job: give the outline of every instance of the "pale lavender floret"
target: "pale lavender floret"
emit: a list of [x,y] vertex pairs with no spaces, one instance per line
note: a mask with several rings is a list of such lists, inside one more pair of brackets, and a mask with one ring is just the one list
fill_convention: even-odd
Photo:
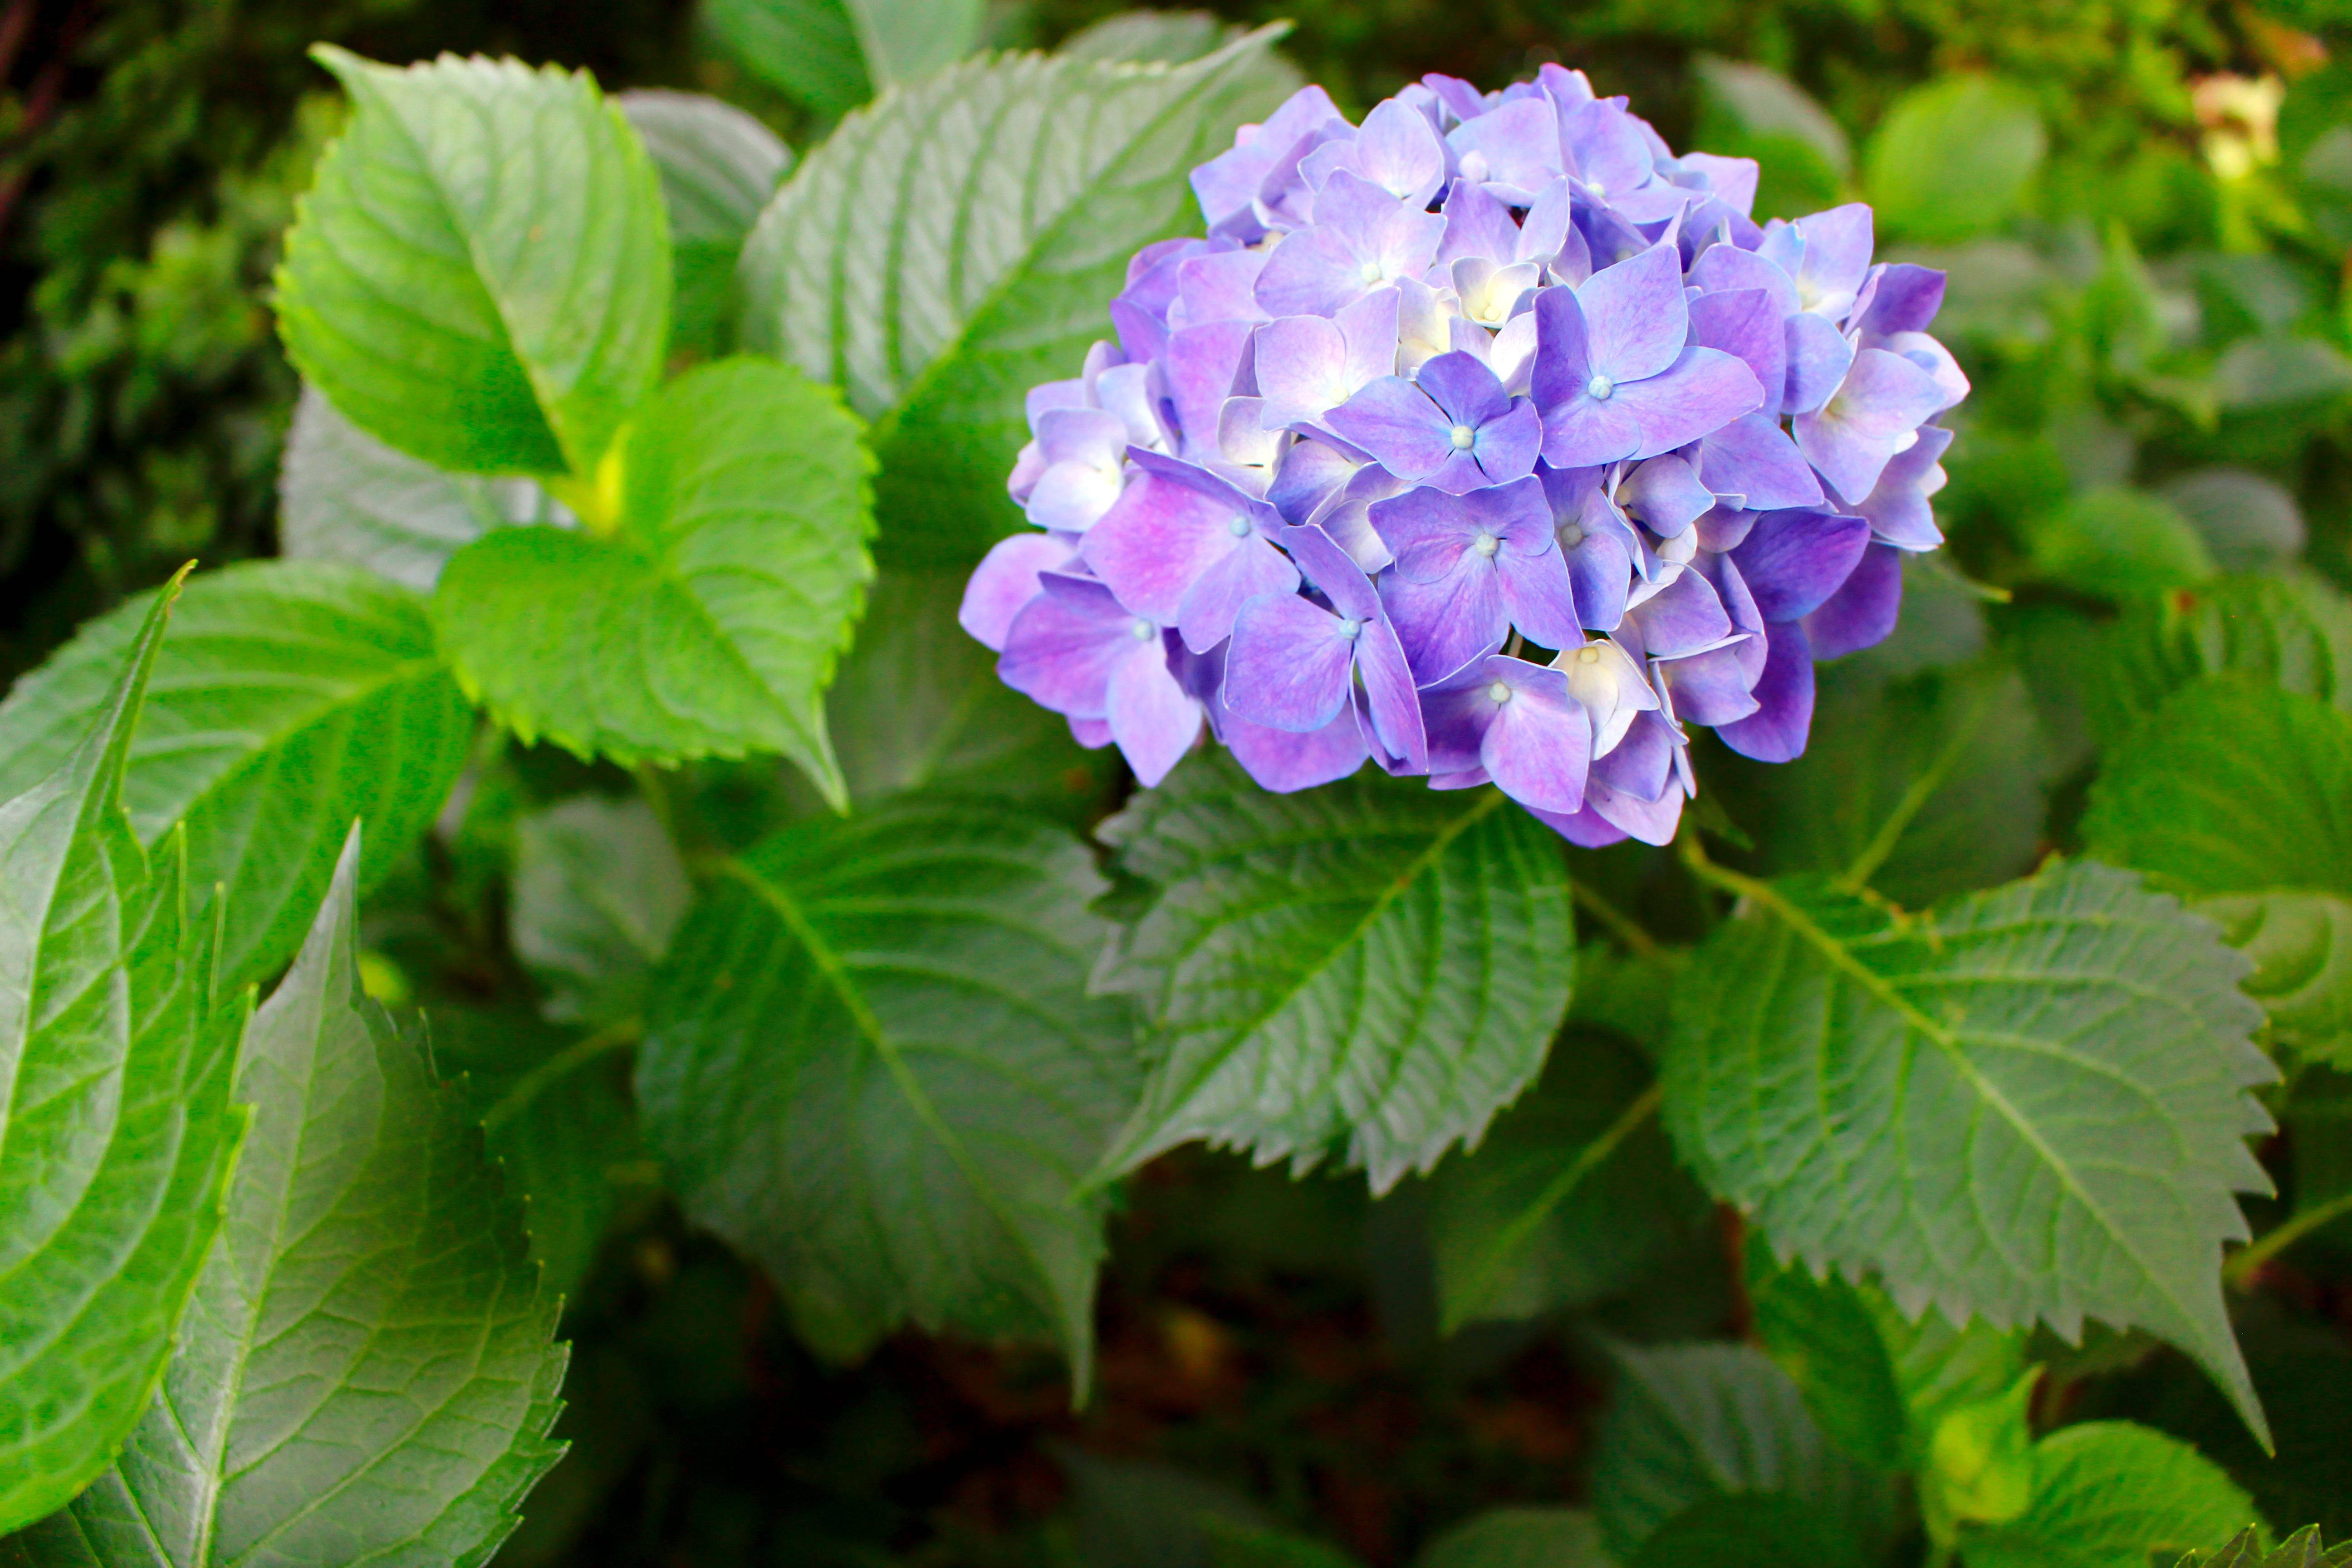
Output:
[[1318,732],[1358,701],[1360,689],[1368,740],[1416,773],[1426,768],[1426,749],[1413,683],[1402,646],[1371,583],[1328,537],[1312,527],[1292,530],[1285,539],[1328,606],[1295,594],[1265,595],[1242,606],[1227,654],[1223,696],[1226,709],[1255,723],[1297,733]]
[[1543,457],[1557,468],[1585,467],[1671,450],[1761,405],[1763,391],[1745,363],[1721,351],[1686,346],[1688,320],[1676,250],[1662,243],[1624,262],[1595,273],[1582,287],[1544,289],[1536,305],[1538,342],[1533,374],[1533,396],[1543,424]]
[[1889,460],[1916,443],[1917,428],[1943,406],[1943,393],[1928,373],[1906,358],[1884,350],[1865,349],[1859,352],[1833,396],[1818,412],[1798,416],[1794,422],[1796,442],[1805,457],[1842,498],[1871,494]]
[[1903,584],[1902,562],[1905,552],[1888,543],[1872,542],[1840,587],[1807,616],[1803,622],[1814,659],[1833,659],[1880,643],[1894,631],[1899,612]]
[[1400,478],[1457,493],[1509,482],[1532,472],[1542,431],[1533,407],[1526,398],[1510,396],[1487,365],[1466,353],[1448,353],[1427,361],[1411,380],[1389,375],[1371,382],[1327,417],[1330,428]]
[[1939,461],[1954,437],[1951,430],[1928,425],[1918,429],[1916,442],[1887,461],[1871,492],[1853,509],[1869,521],[1878,538],[1907,551],[1927,551],[1938,547],[1944,538],[1933,520],[1930,500],[1948,481]]
[[1513,206],[1528,207],[1551,183],[1566,174],[1554,109],[1542,98],[1528,98],[1499,106],[1474,119],[1465,120],[1448,133],[1445,140],[1461,178],[1483,187],[1490,195]]
[[1556,521],[1556,533],[1571,581],[1573,596],[1582,625],[1598,631],[1614,632],[1624,615],[1633,564],[1641,551],[1640,542],[1601,482],[1606,470],[1597,468],[1562,470],[1543,467],[1538,473]]
[[1131,484],[1110,512],[1084,536],[1079,552],[1088,566],[1132,613],[1179,631],[1188,649],[1202,653],[1224,639],[1242,604],[1261,593],[1292,591],[1298,576],[1287,557],[1271,544],[1247,513],[1213,495],[1147,471]]
[[1352,138],[1333,140],[1318,146],[1301,162],[1300,172],[1310,190],[1318,191],[1333,173],[1343,169],[1387,191],[1396,201],[1414,208],[1426,207],[1444,183],[1447,170],[1446,149],[1425,115],[1393,99],[1374,107]]
[[1739,545],[1728,553],[1765,622],[1796,620],[1811,613],[1843,584],[1870,541],[1870,527],[1864,520],[1815,508],[1763,513]]
[[1263,420],[1267,428],[1318,427],[1328,414],[1376,379],[1392,374],[1395,368],[1399,294],[1391,288],[1371,292],[1329,318],[1311,315],[1285,317],[1269,322],[1256,333],[1254,353],[1255,378],[1265,403]]
[[1430,765],[1433,773],[1453,775],[1480,773],[1517,803],[1535,810],[1568,814],[1581,810],[1591,751],[1591,729],[1589,712],[1571,694],[1565,672],[1497,654],[1486,658],[1425,696],[1429,710]]
[[1444,217],[1403,205],[1383,189],[1345,170],[1335,173],[1315,196],[1313,225],[1285,237],[1273,250],[1256,281],[1256,300],[1270,315],[1332,315],[1382,285],[1408,277],[1419,278],[1431,266],[1444,234]]
[[1751,689],[1757,710],[1716,727],[1720,737],[1731,749],[1760,762],[1779,763],[1795,760],[1805,749],[1815,698],[1815,681],[1811,651],[1801,621],[1775,622],[1765,628],[1766,661]]
[[1002,653],[1013,619],[1042,590],[1039,579],[1043,572],[1066,570],[1075,558],[1075,540],[1045,533],[1024,533],[998,541],[968,582],[959,609],[959,622],[965,631],[992,650]]
[[1816,505],[1825,499],[1817,478],[1792,440],[1769,415],[1752,413],[1733,420],[1705,436],[1689,450],[1699,479],[1723,505],[1742,510],[1766,510]]
[[1790,221],[1775,220],[1767,226],[1756,255],[1777,265],[1795,284],[1800,310],[1835,321],[1843,320],[1855,303],[1869,270],[1874,240],[1872,210],[1866,204],[1853,203]]
[[1531,477],[1509,484],[1455,495],[1427,486],[1370,506],[1370,520],[1397,558],[1386,575],[1383,596],[1414,672],[1423,684],[1444,679],[1499,644],[1512,626],[1544,647],[1563,647],[1582,640],[1573,594],[1541,483]]
[[1559,138],[1569,156],[1570,174],[1589,194],[1635,224],[1657,223],[1676,216],[1690,204],[1693,193],[1655,178],[1656,153],[1643,133],[1647,128],[1617,100],[1600,100],[1558,110]]
[[1040,575],[1043,591],[1013,618],[997,669],[1007,685],[1075,721],[1099,721],[1146,787],[1157,784],[1181,759],[1199,732],[1202,709],[1171,673],[1166,628],[1124,607],[1107,586],[1094,580],[1049,572]]
[[1319,132],[1346,123],[1323,89],[1312,85],[1300,89],[1261,125],[1245,125],[1237,130],[1234,147],[1192,171],[1191,184],[1213,234],[1230,234],[1248,244],[1265,232],[1255,210],[1256,197],[1269,173],[1304,140]]

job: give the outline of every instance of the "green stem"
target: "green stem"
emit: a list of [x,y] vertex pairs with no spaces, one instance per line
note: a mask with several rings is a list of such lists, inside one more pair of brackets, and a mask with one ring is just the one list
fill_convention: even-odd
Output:
[[[1662,1099],[1662,1086],[1655,1082],[1627,1106],[1610,1126],[1585,1145],[1529,1206],[1520,1212],[1486,1250],[1459,1300],[1466,1304],[1479,1301],[1505,1261],[1550,1213],[1570,1197],[1585,1178],[1605,1163],[1625,1140],[1658,1111]],[[1448,1330],[1459,1324],[1448,1322]]]
[[522,1112],[541,1092],[589,1062],[636,1044],[642,1034],[642,1025],[637,1019],[626,1019],[594,1032],[570,1045],[523,1074],[484,1114],[481,1120],[485,1131],[492,1131]]
[[1923,807],[1947,782],[1972,743],[1991,704],[1981,698],[1971,708],[1949,741],[1927,768],[1915,778],[1876,834],[1838,879],[1838,885],[1849,891],[1861,890],[1891,856],[1902,836]]
[[2250,1289],[2254,1277],[2272,1259],[2309,1235],[2340,1218],[2352,1215],[2352,1190],[2297,1215],[2269,1231],[2236,1254],[2223,1268],[2225,1282],[2242,1290]]
[[1645,959],[1654,958],[1664,951],[1661,944],[1629,916],[1617,909],[1599,892],[1572,876],[1569,884],[1575,901],[1601,922],[1630,951]]

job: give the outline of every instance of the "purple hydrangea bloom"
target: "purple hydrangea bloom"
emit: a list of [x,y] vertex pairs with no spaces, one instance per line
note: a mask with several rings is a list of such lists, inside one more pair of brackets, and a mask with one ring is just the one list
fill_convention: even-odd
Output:
[[1351,125],[1311,87],[1192,174],[1208,234],[1146,247],[1108,310],[1117,341],[1097,344],[1074,379],[1036,387],[1009,489],[1033,528],[998,543],[971,578],[960,617],[1012,686],[1065,716],[1082,744],[1116,744],[1148,787],[1208,732],[1268,790],[1307,789],[1374,764],[1445,789],[1494,786],[1578,845],[1669,841],[1696,787],[1690,727],[1766,762],[1801,753],[1813,710],[1814,663],[1870,647],[1895,628],[1905,555],[1941,544],[1931,505],[1967,377],[1928,330],[1943,298],[1940,272],[1873,261],[1873,215],[1861,204],[1759,225],[1752,161],[1673,153],[1651,127],[1576,72],[1545,65],[1534,79],[1487,94],[1450,77],[1425,77]]

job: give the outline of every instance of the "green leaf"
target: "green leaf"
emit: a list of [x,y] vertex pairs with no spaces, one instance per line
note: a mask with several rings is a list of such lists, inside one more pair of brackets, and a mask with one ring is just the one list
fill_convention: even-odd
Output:
[[828,724],[852,799],[864,802],[901,791],[937,785],[1024,799],[1043,809],[1077,817],[1101,798],[1108,752],[1087,752],[1072,738],[1066,721],[1008,689],[995,672],[996,654],[961,629],[956,616],[967,579],[961,574],[885,572],[877,579],[858,636],[826,696]]
[[1562,848],[1557,837],[1493,791],[1433,792],[1414,784],[1368,775],[1287,796],[1261,791],[1224,754],[1190,758],[1160,788],[1142,792],[1100,831],[1128,872],[1155,885],[1153,896],[1099,970],[1097,984],[1139,995],[1160,1058],[1134,1115],[1103,1160],[1106,1171],[1124,1172],[1193,1139],[1249,1151],[1261,1164],[1287,1158],[1301,1172],[1337,1152],[1383,1192],[1411,1169],[1427,1173],[1456,1141],[1475,1143],[1496,1111],[1533,1082],[1568,1005],[1575,949]]
[[718,357],[730,349],[739,309],[734,271],[746,236],[793,163],[791,150],[757,119],[713,97],[666,90],[640,90],[620,94],[616,100],[658,169],[672,247],[671,351],[690,350],[705,357]]
[[1852,152],[1844,132],[1817,102],[1780,74],[1759,65],[1701,54],[1692,66],[1701,89],[1696,142],[1721,155],[1754,157],[1760,166],[1754,211],[1756,217],[1795,217],[1835,205],[1851,173]]
[[1517,1507],[1489,1510],[1448,1531],[1433,1542],[1416,1560],[1415,1568],[1614,1568],[1593,1516],[1581,1509]]
[[301,202],[277,279],[279,324],[292,361],[350,419],[393,447],[442,468],[468,472],[592,476],[624,420],[656,383],[665,349],[670,283],[668,238],[655,168],[625,121],[586,74],[453,57],[401,69],[374,64],[324,44],[315,57],[342,82],[354,105],[351,125],[320,159],[314,187]]
[[1931,1541],[1949,1544],[1971,1528],[2009,1523],[2022,1516],[2032,1506],[2035,1489],[2035,1460],[2029,1411],[2039,1373],[2019,1377],[2010,1388],[1997,1395],[1947,1410],[1930,1431],[1919,1483],[1921,1509]]
[[184,857],[175,839],[151,872],[119,803],[122,771],[177,583],[152,597],[117,660],[104,699],[84,712],[78,739],[47,773],[0,805],[0,1534],[58,1509],[104,1468],[147,1405],[222,1215],[222,1194],[243,1125],[228,1097],[233,1056],[250,1003],[215,1001],[210,921],[189,918]]
[[526,742],[543,736],[581,755],[660,763],[758,750],[783,752],[838,805],[845,794],[825,728],[821,695],[856,621],[872,570],[867,555],[872,461],[832,393],[772,363],[734,358],[696,369],[664,387],[628,437],[622,467],[620,532],[610,540],[554,528],[504,530],[487,534],[449,561],[431,606],[441,646],[463,682]]
[[646,1132],[688,1213],[769,1268],[805,1337],[829,1356],[855,1356],[902,1322],[1059,1340],[1083,1390],[1091,1357],[1091,1305],[1108,1194],[1075,1190],[1133,1100],[1138,1065],[1126,1008],[1085,994],[1085,976],[1108,931],[1087,904],[1105,889],[1086,848],[1065,830],[1000,805],[908,798],[842,820],[819,817],[781,833],[736,862],[681,927],[654,985],[637,1086]]
[[883,466],[878,499],[887,560],[969,567],[1019,516],[1003,496],[1004,479],[1027,433],[1024,405],[1028,387],[1076,374],[1089,343],[1109,335],[1107,304],[1123,286],[1128,258],[1143,245],[1197,226],[1187,171],[1228,144],[1235,124],[1272,110],[1296,79],[1269,52],[1276,32],[1263,29],[1200,59],[1173,67],[1024,56],[984,58],[947,70],[854,115],[794,172],[744,248],[745,342],[843,387],[853,408],[871,422]]
[[2213,368],[2212,382],[2221,407],[2233,412],[2248,413],[2337,398],[2352,388],[2352,360],[2332,343],[2310,336],[2275,336],[2241,339],[2226,349]]
[[609,1029],[584,1036],[551,1026],[524,1013],[489,1013],[436,1006],[430,1011],[435,1064],[444,1074],[459,1075],[469,1110],[482,1123],[488,1155],[499,1164],[507,1191],[525,1201],[530,1255],[541,1267],[541,1290],[548,1297],[570,1296],[588,1272],[623,1187],[646,1184],[650,1171],[638,1141],[623,1048],[635,1038],[633,1031]]
[[2200,532],[2177,509],[2150,492],[2114,485],[2075,495],[2058,512],[2037,521],[2031,534],[2031,574],[2039,580],[2110,600],[2120,600],[2203,582],[2216,574],[2216,565]]
[[2044,155],[2047,139],[2032,99],[2016,85],[1988,76],[1955,76],[1914,88],[1898,99],[1881,121],[1867,151],[1864,184],[1882,230],[1931,244],[1966,239],[1998,227],[2018,210]]
[[1819,1516],[1819,1510],[1808,1500],[1773,1493],[1748,1492],[1710,1497],[1684,1510],[1651,1535],[1631,1559],[1630,1568],[1858,1568],[1865,1560],[1858,1544],[1833,1532]]
[[296,406],[280,479],[279,532],[282,553],[289,558],[322,560],[359,567],[419,592],[430,593],[450,554],[493,528],[553,521],[555,505],[537,482],[525,479],[497,479],[446,473],[378,441],[344,418],[316,387],[305,385]]
[[520,819],[509,920],[509,936],[516,952],[549,989],[546,1015],[555,1020],[610,1023],[637,1015],[648,978],[693,897],[685,868],[661,824],[644,800],[579,796]]
[[1606,1542],[1622,1557],[1630,1556],[1673,1518],[1707,1499],[1728,1494],[1783,1493],[1804,1500],[1835,1528],[1862,1539],[1876,1534],[1886,1514],[1885,1484],[1852,1464],[1823,1440],[1794,1384],[1760,1351],[1747,1345],[1701,1343],[1647,1350],[1619,1348],[1615,1356],[1621,1373],[1615,1397],[1597,1433],[1590,1489]]
[[2091,853],[2147,872],[2205,906],[2257,965],[2244,988],[2270,1011],[2274,1037],[2307,1057],[2352,1068],[2352,719],[2317,700],[2242,677],[2221,675],[2195,682],[2168,700],[2148,722],[2111,756],[2094,791],[2082,832]]
[[236,1164],[220,1242],[209,1257],[164,1382],[118,1463],[68,1509],[29,1531],[16,1545],[23,1563],[189,1568],[234,1563],[484,1563],[514,1525],[520,1500],[562,1453],[545,1436],[557,1413],[566,1348],[552,1342],[557,1305],[540,1294],[520,1229],[456,1089],[434,1085],[421,1033],[404,1033],[357,991],[354,961],[358,843],[355,827],[314,927],[287,978],[253,1019],[237,1069],[236,1096],[253,1106],[253,1131]]
[[1135,10],[1117,14],[1092,24],[1066,38],[1056,52],[1061,57],[1111,62],[1160,62],[1181,64],[1211,55],[1243,36],[1246,29],[1226,23],[1207,12]]
[[2193,1448],[2146,1427],[2121,1422],[2095,1422],[2061,1428],[2034,1447],[2035,1494],[2027,1513],[2010,1523],[1964,1541],[1961,1552],[1969,1568],[2147,1568],[2152,1556],[2171,1561],[2186,1552],[2219,1547],[2256,1519],[2253,1505],[2242,1489]]
[[[2231,1194],[2268,1187],[2244,1141],[2271,1124],[2247,1090],[2276,1072],[2247,1038],[2259,1013],[2235,988],[2245,966],[2210,924],[2111,868],[2083,862],[1900,921],[1881,906],[1812,884],[1739,883],[1748,907],[1701,947],[1680,990],[1664,1076],[1667,1127],[1702,1182],[1813,1267],[1874,1272],[1909,1313],[1933,1303],[1957,1322],[1977,1314],[2003,1329],[2041,1319],[2072,1340],[2086,1316],[2147,1330],[2183,1346],[2227,1389],[2257,1431],[2263,1419],[2221,1299],[2220,1247],[2248,1233]],[[2021,1246],[2017,1215],[2032,1215],[2033,1246]]]
[[844,0],[877,91],[919,79],[965,57],[979,42],[984,14],[982,0]]
[[[373,887],[431,823],[463,766],[475,725],[465,700],[436,655],[423,604],[410,591],[353,568],[320,563],[253,562],[191,581],[159,654],[131,746],[123,797],[134,832],[152,847],[175,825],[184,826],[192,885],[228,889],[219,960],[226,985],[271,976],[299,946],[353,818],[364,818],[371,832],[362,886]],[[150,601],[135,601],[92,623],[0,703],[0,795],[19,790],[69,753],[138,636]]]
[[1820,669],[1811,736],[1804,755],[1790,764],[1738,766],[1743,824],[1754,833],[1772,871],[1860,872],[1861,880],[1906,907],[1922,907],[1943,896],[2005,880],[2031,869],[2042,836],[2046,755],[2026,687],[2007,661],[1990,658],[1890,681],[1870,666],[1843,660]]
[[2191,1553],[2182,1558],[2179,1568],[2342,1568],[2352,1562],[2352,1542],[2340,1542],[2332,1550],[2324,1546],[2318,1526],[2305,1526],[2277,1546],[2264,1551],[2261,1532],[2250,1526],[2218,1552]]
[[1431,1178],[1429,1215],[1442,1325],[1448,1333],[1478,1320],[1530,1318],[1558,1308],[1589,1306],[1638,1282],[1711,1218],[1712,1207],[1679,1171],[1654,1114],[1657,1104],[1650,1064],[1632,1047],[1571,1029],[1554,1048],[1537,1089],[1499,1116],[1475,1151],[1445,1160]]
[[756,78],[797,100],[821,120],[835,120],[875,96],[857,34],[844,0],[705,0],[698,14],[719,45]]
[[2216,563],[2225,571],[2253,573],[2275,570],[2301,554],[2307,535],[2305,522],[2294,495],[2273,479],[2238,468],[2212,468],[2192,471],[2167,482],[2158,493],[2189,520],[2198,530]]
[[1356,1560],[1344,1552],[1315,1539],[1283,1531],[1239,1525],[1212,1514],[1200,1520],[1214,1568],[1356,1568]]

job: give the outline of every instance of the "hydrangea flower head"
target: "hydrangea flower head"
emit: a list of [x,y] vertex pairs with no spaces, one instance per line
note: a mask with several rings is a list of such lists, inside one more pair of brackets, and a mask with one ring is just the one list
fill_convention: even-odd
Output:
[[1937,421],[1969,390],[1955,360],[1927,331],[1943,296],[1941,273],[1875,262],[1867,205],[1758,225],[1752,161],[1673,153],[1649,125],[1573,71],[1549,67],[1496,94],[1432,75],[1349,124],[1319,88],[1307,88],[1192,174],[1207,236],[1146,247],[1108,310],[1117,339],[1096,344],[1075,378],[1034,388],[1010,492],[1033,527],[1000,542],[971,578],[961,617],[1012,686],[1066,716],[1081,743],[1118,746],[1142,784],[1154,786],[1206,733],[1268,790],[1311,788],[1371,765],[1450,789],[1492,784],[1576,843],[1668,842],[1696,784],[1687,752],[1693,725],[1765,762],[1800,755],[1811,721],[1815,666],[1886,637],[1899,612],[1902,556],[1940,544],[1931,509],[1951,432]]

